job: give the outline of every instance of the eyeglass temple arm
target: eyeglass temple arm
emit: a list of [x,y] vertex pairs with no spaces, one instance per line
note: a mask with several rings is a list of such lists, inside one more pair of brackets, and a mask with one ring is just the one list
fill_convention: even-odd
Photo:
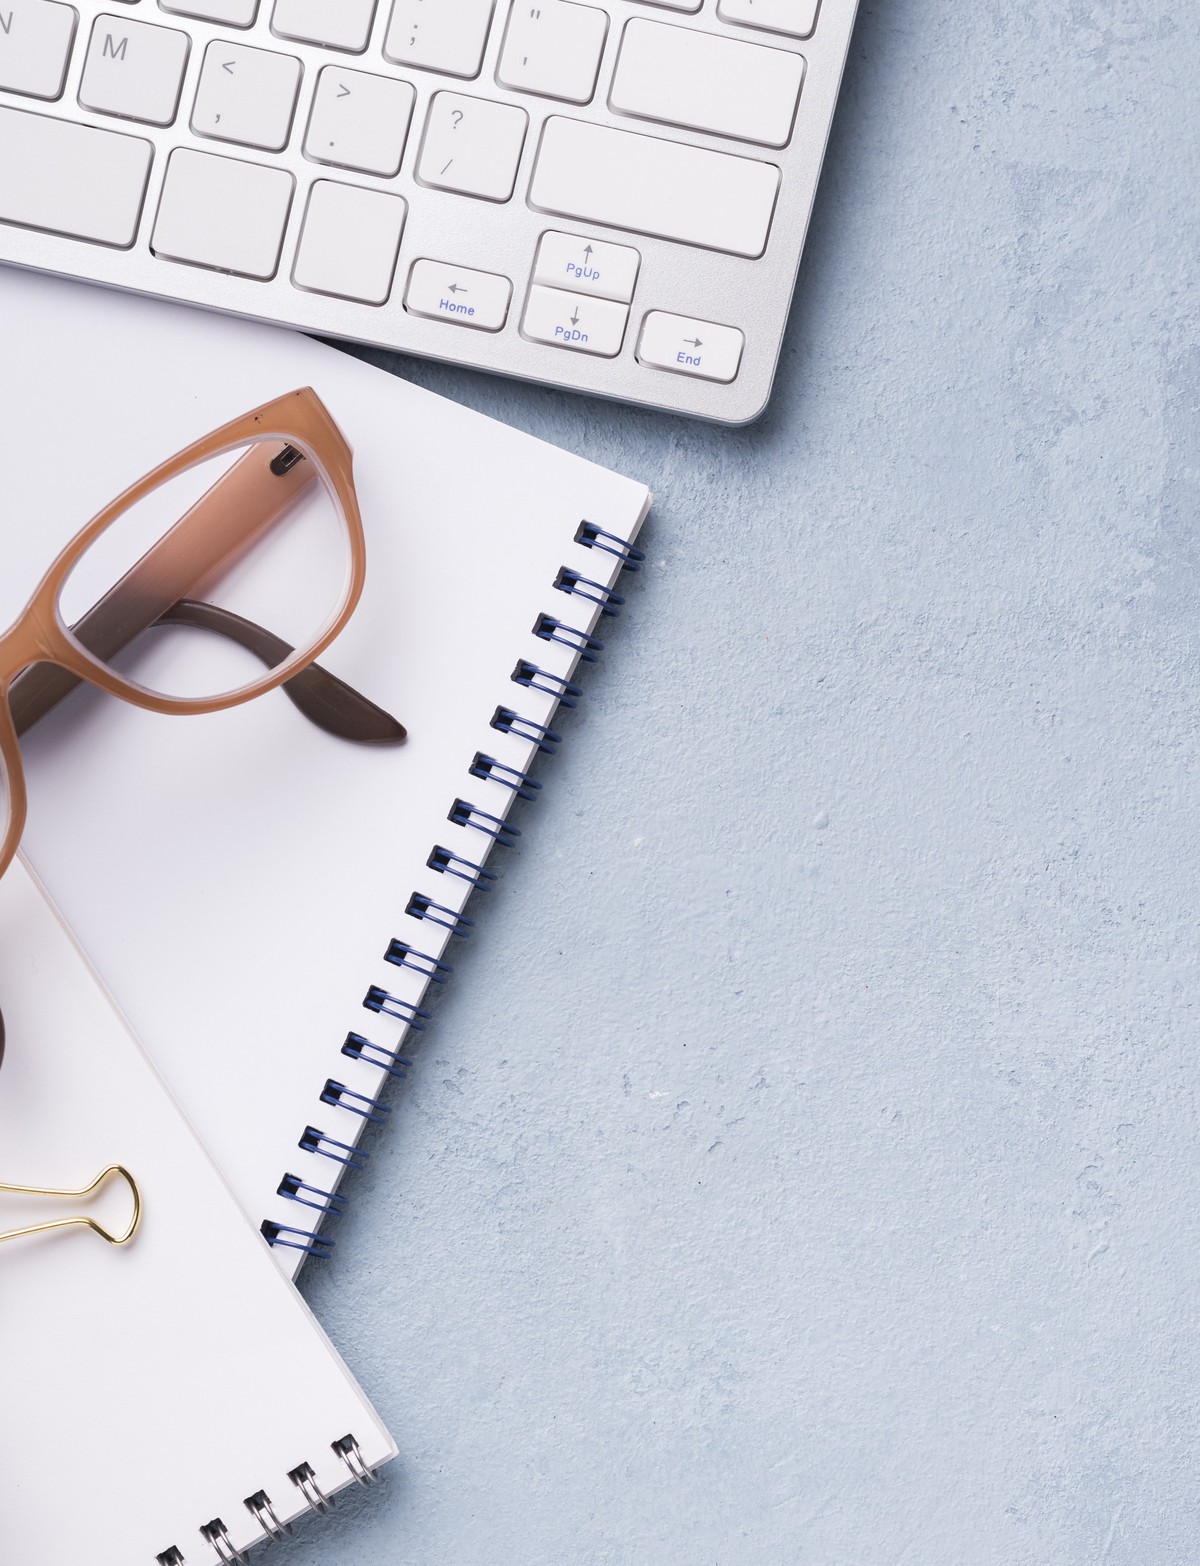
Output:
[[[336,737],[362,744],[397,744],[406,738],[406,729],[391,715],[315,662],[285,682],[281,688],[295,706],[311,723]],[[290,644],[254,622],[212,604],[185,599],[177,603],[155,622],[157,626],[180,625],[224,635],[261,660],[269,668],[278,666],[295,651]]]

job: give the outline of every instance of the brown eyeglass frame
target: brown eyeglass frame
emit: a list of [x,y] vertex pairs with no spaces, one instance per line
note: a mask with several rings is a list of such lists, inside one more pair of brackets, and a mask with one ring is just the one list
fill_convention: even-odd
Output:
[[[18,735],[8,697],[15,680],[34,664],[56,665],[101,690],[149,711],[173,715],[200,715],[226,710],[272,691],[315,661],[345,626],[360,600],[365,580],[366,558],[362,521],[354,485],[352,448],[314,389],[303,387],[264,404],[191,444],[141,478],[94,517],[56,557],[16,622],[0,635],[0,764],[8,785],[9,821],[0,848],[0,875],[15,857],[27,817],[27,793]],[[62,620],[57,603],[64,583],[81,556],[120,515],[164,484],[206,460],[247,445],[282,442],[282,452],[270,463],[259,444],[204,494],[122,580],[127,583],[139,571],[159,578],[150,584],[160,602],[145,624],[183,598],[202,596],[206,585],[265,533],[314,475],[323,478],[342,508],[351,550],[350,569],[343,604],[316,640],[246,687],[210,699],[163,696],[124,679],[79,642]],[[314,466],[276,466],[289,447]],[[103,602],[118,598],[122,584],[117,583]]]

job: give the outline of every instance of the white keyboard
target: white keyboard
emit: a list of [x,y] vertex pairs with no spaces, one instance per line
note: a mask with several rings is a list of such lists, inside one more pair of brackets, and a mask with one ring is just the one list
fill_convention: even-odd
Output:
[[770,387],[858,0],[326,0],[0,0],[0,259],[282,324],[721,421],[744,422],[763,410]]

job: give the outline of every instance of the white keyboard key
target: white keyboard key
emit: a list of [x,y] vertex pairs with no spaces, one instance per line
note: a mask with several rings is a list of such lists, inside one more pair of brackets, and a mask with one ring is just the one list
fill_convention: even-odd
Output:
[[423,258],[413,264],[405,299],[405,307],[411,313],[485,331],[499,331],[506,323],[513,285],[507,277]]
[[377,0],[276,0],[271,23],[272,31],[282,37],[353,52],[363,52],[368,45]]
[[154,147],[143,139],[7,108],[0,108],[0,221],[74,237],[118,248],[129,248],[136,238]]
[[644,2],[658,7],[665,8],[687,13],[699,11],[701,7],[702,0],[644,0]]
[[300,61],[292,56],[232,42],[212,41],[206,51],[191,122],[192,129],[197,135],[272,151],[282,151],[289,139],[301,74]]
[[638,250],[551,230],[542,236],[536,258],[533,279],[536,283],[628,303],[631,300],[640,264]]
[[416,171],[420,183],[496,201],[506,201],[511,197],[528,124],[528,115],[518,107],[443,91],[435,94],[431,102]]
[[783,148],[790,138],[805,69],[804,57],[788,51],[722,37],[679,26],[638,18],[626,24],[609,98],[610,107],[616,111],[659,122]]
[[530,290],[521,329],[523,335],[534,340],[598,356],[613,357],[620,351],[629,314],[627,305],[534,284]]
[[295,181],[287,171],[184,148],[171,153],[151,242],[151,251],[162,257],[255,279],[269,279],[276,274]]
[[388,61],[472,79],[479,74],[490,25],[494,0],[395,0],[384,45],[384,54]]
[[402,197],[321,179],[312,186],[293,272],[293,282],[300,288],[373,305],[383,305],[390,296],[408,206]]
[[636,352],[638,362],[673,372],[723,383],[731,382],[737,376],[744,345],[744,335],[739,329],[654,310],[645,316]]
[[528,199],[535,209],[578,220],[648,234],[748,257],[763,255],[780,181],[780,169],[772,164],[556,116],[546,120]]
[[722,21],[804,39],[811,37],[815,29],[820,0],[718,0],[717,14]]
[[0,89],[45,100],[56,100],[62,93],[78,16],[72,6],[45,0],[7,0],[0,7]]
[[94,23],[79,92],[79,103],[89,109],[161,126],[173,123],[178,109],[183,77],[191,49],[187,33],[118,16],[100,15]]
[[593,97],[608,26],[608,15],[604,10],[563,0],[513,0],[497,70],[497,80],[504,86],[583,105]]
[[303,149],[312,160],[390,178],[399,172],[415,99],[415,89],[406,82],[331,65],[321,70]]
[[221,23],[246,29],[253,25],[257,15],[259,0],[158,0],[162,10],[169,13]]

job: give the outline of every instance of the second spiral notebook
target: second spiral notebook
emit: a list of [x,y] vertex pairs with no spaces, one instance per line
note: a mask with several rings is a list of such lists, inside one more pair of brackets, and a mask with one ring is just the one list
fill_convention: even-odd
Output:
[[[252,1217],[289,1269],[332,1242],[324,1218],[354,1196],[338,1189],[346,1169],[362,1162],[361,1129],[388,1113],[379,1096],[427,1020],[427,990],[452,979],[453,951],[472,930],[471,897],[500,871],[511,803],[538,790],[528,771],[539,750],[555,747],[554,711],[580,694],[572,678],[579,659],[594,657],[621,602],[620,580],[641,558],[633,541],[650,500],[645,488],[300,337],[20,274],[0,276],[0,309],[7,333],[0,379],[0,526],[11,571],[0,584],[0,624],[15,614],[57,546],[130,481],[209,428],[295,386],[313,385],[352,443],[368,551],[363,603],[321,663],[404,723],[409,739],[395,749],[353,745],[321,732],[277,693],[240,709],[178,723],[81,690],[43,720],[23,740],[32,803],[25,849]],[[41,425],[29,409],[53,404],[55,424]]]

